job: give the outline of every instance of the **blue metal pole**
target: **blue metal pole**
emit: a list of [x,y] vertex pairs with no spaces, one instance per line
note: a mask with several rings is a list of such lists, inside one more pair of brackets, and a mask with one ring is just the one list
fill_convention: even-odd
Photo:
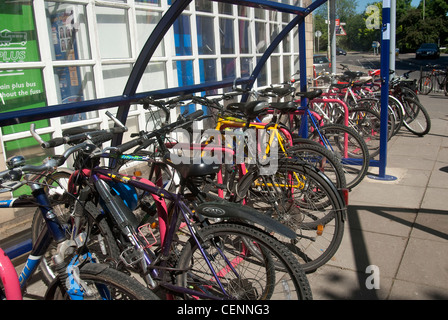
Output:
[[394,180],[397,178],[386,175],[387,158],[388,126],[388,106],[389,84],[389,79],[390,59],[389,55],[390,47],[391,30],[390,21],[390,0],[383,0],[382,19],[382,26],[381,31],[382,35],[381,46],[381,78],[382,82],[381,87],[381,110],[380,147],[379,173],[376,179],[387,180]]
[[[300,62],[299,60],[300,72],[300,92],[306,92],[307,88],[307,80],[306,59],[306,55],[305,22],[303,19],[299,25],[299,56]],[[301,132],[299,132],[299,135],[304,138],[307,138],[308,132],[308,118],[306,113],[301,119]],[[303,97],[301,99],[301,107],[307,107],[307,99]]]

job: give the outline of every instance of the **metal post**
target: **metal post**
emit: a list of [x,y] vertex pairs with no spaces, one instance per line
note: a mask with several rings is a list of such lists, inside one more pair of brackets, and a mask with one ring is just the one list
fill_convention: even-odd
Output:
[[369,175],[370,178],[381,180],[396,180],[396,177],[386,175],[388,131],[388,106],[389,84],[389,78],[390,58],[389,53],[390,49],[391,31],[390,21],[391,13],[390,7],[391,3],[391,0],[383,0],[382,22],[382,26],[381,30],[382,34],[381,47],[381,78],[382,82],[381,87],[381,114],[380,143],[380,149],[379,172],[378,176],[373,176]]

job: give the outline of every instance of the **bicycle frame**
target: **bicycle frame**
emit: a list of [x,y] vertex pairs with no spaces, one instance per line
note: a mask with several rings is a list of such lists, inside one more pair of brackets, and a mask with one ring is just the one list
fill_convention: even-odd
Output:
[[[100,180],[105,181],[113,181],[123,183],[143,191],[150,193],[157,204],[159,221],[161,248],[162,256],[154,262],[143,249],[144,258],[153,276],[159,276],[158,270],[163,270],[169,268],[167,265],[172,243],[177,230],[176,225],[180,214],[184,219],[187,227],[212,273],[213,277],[224,294],[229,297],[219,278],[219,273],[213,267],[204,248],[201,246],[195,230],[190,221],[193,214],[183,201],[182,195],[170,192],[156,185],[149,180],[144,178],[117,173],[110,169],[96,167],[92,169],[84,169],[73,173],[73,177],[80,173],[85,177],[95,182]],[[217,298],[188,288],[172,285],[162,277],[161,286],[178,293],[191,295],[203,298],[212,299]],[[172,205],[171,216],[168,211],[165,200],[169,200]],[[136,156],[135,160],[143,161],[145,157]],[[161,265],[154,265],[157,261],[161,261]],[[125,159],[128,160],[130,156],[126,154]],[[106,153],[101,157],[109,157]],[[73,188],[73,184],[69,181],[69,185]],[[142,246],[138,242],[137,246]]]

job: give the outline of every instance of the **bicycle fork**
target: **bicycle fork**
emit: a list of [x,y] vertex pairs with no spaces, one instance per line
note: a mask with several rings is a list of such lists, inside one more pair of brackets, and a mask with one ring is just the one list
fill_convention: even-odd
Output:
[[122,233],[130,242],[132,246],[122,252],[120,258],[128,267],[136,265],[138,263],[141,271],[141,275],[149,287],[153,289],[156,287],[156,283],[149,273],[148,267],[151,262],[150,258],[146,255],[134,230],[136,230],[138,226],[138,222],[132,211],[128,208],[120,197],[112,194],[108,185],[104,181],[97,178],[94,182],[101,199],[104,201],[106,207]]

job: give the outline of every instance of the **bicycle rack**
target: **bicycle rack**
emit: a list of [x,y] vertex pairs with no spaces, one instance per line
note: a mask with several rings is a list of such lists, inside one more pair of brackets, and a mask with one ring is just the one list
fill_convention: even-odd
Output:
[[[210,83],[138,93],[136,91],[145,69],[160,42],[176,20],[193,0],[175,0],[169,7],[147,40],[138,57],[122,94],[117,96],[48,106],[38,108],[0,113],[0,126],[4,126],[17,124],[86,112],[118,107],[117,118],[125,125],[130,106],[142,98],[149,96],[156,98],[166,98],[178,95],[228,87],[234,85],[244,85],[247,89],[251,89],[257,77],[268,59],[278,45],[294,27],[298,26],[299,38],[300,91],[307,91],[306,66],[305,17],[328,0],[316,0],[306,7],[301,7],[265,0],[213,0],[223,2],[292,14],[296,15],[277,36],[268,47],[260,59],[249,77],[241,78],[235,81],[231,80],[218,81]],[[371,161],[371,165],[380,167],[380,174],[378,178],[388,178],[385,174],[387,145],[387,106],[389,65],[390,31],[390,1],[383,0],[383,23],[381,53],[381,73],[383,81],[381,105],[386,106],[381,113],[382,121],[381,134],[380,161]],[[120,144],[122,140],[122,135],[118,135],[112,142],[112,146]],[[301,105],[306,106],[307,100],[302,98]]]

